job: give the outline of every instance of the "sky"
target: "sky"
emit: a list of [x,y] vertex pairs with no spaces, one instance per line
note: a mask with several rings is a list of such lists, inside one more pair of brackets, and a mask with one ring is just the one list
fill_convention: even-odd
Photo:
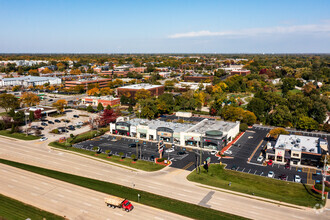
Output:
[[0,53],[330,53],[330,0],[238,0],[234,1],[212,0],[115,0],[15,0],[0,0]]

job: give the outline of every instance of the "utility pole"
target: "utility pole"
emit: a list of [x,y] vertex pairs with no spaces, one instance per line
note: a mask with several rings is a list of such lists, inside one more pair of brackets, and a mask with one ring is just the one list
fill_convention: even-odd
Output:
[[325,178],[325,171],[326,173],[325,169],[327,164],[327,153],[325,156],[323,169],[322,176],[322,200],[326,199],[325,198],[324,194],[325,188],[325,182],[324,184]]
[[27,122],[26,114],[26,110],[24,110],[25,122],[26,136],[28,136]]
[[136,139],[136,157],[139,158],[138,144],[138,139]]

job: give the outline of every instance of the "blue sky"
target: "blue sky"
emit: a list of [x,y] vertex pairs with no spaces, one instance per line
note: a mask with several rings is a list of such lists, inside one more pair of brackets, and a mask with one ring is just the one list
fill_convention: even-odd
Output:
[[132,53],[330,53],[330,0],[287,0],[283,1],[259,0],[214,1],[208,0],[168,0],[164,1],[156,0],[119,0],[115,1],[97,0],[91,1],[77,0],[0,0],[0,53]]

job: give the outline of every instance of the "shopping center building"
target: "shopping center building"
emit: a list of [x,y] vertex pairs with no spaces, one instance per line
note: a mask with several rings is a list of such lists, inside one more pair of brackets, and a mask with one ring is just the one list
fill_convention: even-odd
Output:
[[315,137],[296,135],[280,135],[277,140],[275,146],[272,147],[270,143],[268,143],[266,151],[266,159],[271,160],[275,163],[284,164],[288,163],[292,165],[321,166],[321,162],[322,154],[328,151],[328,145],[327,141],[321,138]]
[[123,118],[119,118],[116,123],[110,123],[110,132],[114,134],[135,137],[143,140],[162,141],[166,144],[175,144],[176,146],[189,147],[198,147],[210,149],[220,150],[239,133],[239,122],[234,122],[220,121],[209,119],[204,119],[195,123],[186,123],[170,122],[159,120],[136,119],[126,120]]

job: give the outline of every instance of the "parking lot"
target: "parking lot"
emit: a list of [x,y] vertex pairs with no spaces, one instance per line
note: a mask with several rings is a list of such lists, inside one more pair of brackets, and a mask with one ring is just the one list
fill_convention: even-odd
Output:
[[[75,110],[71,110],[71,109],[65,111],[65,115],[58,117],[54,117],[50,116],[46,117],[43,117],[41,121],[35,121],[31,123],[30,123],[28,127],[31,128],[37,127],[40,131],[41,132],[41,136],[50,137],[54,137],[58,135],[64,136],[62,135],[64,134],[54,134],[50,133],[52,130],[62,128],[67,131],[66,134],[73,133],[82,133],[78,131],[83,129],[79,128],[79,126],[75,126],[76,124],[80,122],[81,123],[88,122],[89,118],[86,113],[85,111]],[[72,130],[68,130],[67,127],[71,125],[76,127]],[[78,117],[74,117],[74,115],[80,116]],[[25,129],[25,125],[21,128]],[[33,133],[32,129],[29,133]],[[88,114],[91,115],[91,113]]]

